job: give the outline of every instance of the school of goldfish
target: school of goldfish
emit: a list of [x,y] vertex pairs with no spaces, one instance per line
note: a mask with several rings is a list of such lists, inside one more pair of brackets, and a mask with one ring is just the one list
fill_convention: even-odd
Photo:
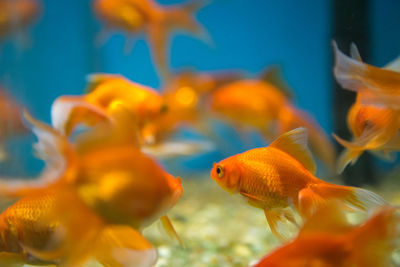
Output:
[[[392,253],[400,248],[400,216],[399,209],[374,192],[362,188],[334,184],[315,176],[316,166],[312,152],[328,173],[341,172],[350,164],[354,164],[363,152],[369,151],[385,159],[392,159],[395,152],[400,150],[400,58],[380,69],[363,62],[356,46],[352,44],[350,57],[343,54],[333,41],[335,59],[334,76],[344,89],[356,92],[356,100],[348,112],[347,125],[354,137],[350,142],[332,134],[344,149],[338,158],[332,140],[308,113],[295,106],[291,89],[284,81],[278,67],[273,66],[257,77],[250,77],[238,71],[204,72],[183,71],[174,74],[169,71],[167,46],[171,31],[181,28],[207,39],[205,31],[192,14],[206,4],[202,1],[191,1],[181,6],[163,6],[152,0],[93,0],[93,11],[104,24],[103,34],[119,30],[132,37],[143,32],[151,46],[154,61],[164,82],[161,92],[117,74],[92,74],[87,77],[87,85],[82,95],[61,95],[52,103],[50,126],[34,118],[4,88],[0,88],[0,161],[13,160],[6,149],[8,141],[15,136],[33,132],[38,140],[34,147],[35,155],[46,163],[38,178],[30,180],[0,179],[0,196],[13,202],[0,215],[0,266],[21,266],[28,263],[53,264],[60,266],[83,266],[93,259],[103,266],[153,266],[157,260],[157,250],[142,234],[144,228],[159,220],[167,234],[183,246],[185,241],[174,228],[168,214],[184,193],[180,177],[166,171],[159,162],[159,158],[199,153],[208,147],[204,143],[171,141],[173,135],[185,128],[190,128],[209,138],[212,149],[216,141],[210,119],[230,124],[240,133],[247,129],[257,131],[270,145],[256,148],[225,158],[211,167],[210,176],[221,188],[233,195],[240,195],[250,206],[263,210],[271,233],[283,243],[253,266],[285,267],[310,266],[392,266]],[[15,31],[27,27],[36,19],[42,7],[34,0],[0,0],[0,38],[6,38]],[[351,223],[347,215],[353,212],[365,213],[367,218],[358,224]],[[295,237],[288,232],[288,224],[298,229]]]

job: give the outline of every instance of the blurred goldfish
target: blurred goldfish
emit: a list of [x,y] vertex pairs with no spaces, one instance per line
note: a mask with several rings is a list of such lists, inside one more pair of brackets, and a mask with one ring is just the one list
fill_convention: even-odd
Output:
[[0,0],[0,39],[1,39],[13,32],[23,29],[33,21],[38,15],[40,7],[36,0]]
[[307,147],[307,130],[303,128],[298,128],[282,135],[267,147],[253,149],[240,154],[229,157],[214,165],[211,171],[211,176],[222,188],[231,193],[237,193],[247,198],[250,205],[263,209],[272,233],[284,241],[284,232],[278,228],[278,224],[287,221],[297,225],[292,210],[287,208],[292,204],[303,218],[309,217],[318,205],[330,199],[338,199],[347,205],[360,210],[368,210],[385,202],[381,197],[369,191],[359,188],[331,184],[323,181],[314,176],[316,166]]
[[394,250],[398,248],[398,244],[400,235],[399,229],[400,219],[397,208],[390,206],[383,206],[376,210],[374,214],[364,223],[360,225],[353,225],[348,222],[340,206],[336,203],[330,203],[320,208],[307,220],[296,238],[292,241],[273,251],[262,259],[253,267],[298,267],[302,266],[313,267],[334,267],[338,266],[345,267],[361,267],[392,266],[391,257]]
[[160,142],[182,127],[192,127],[201,132],[207,132],[207,128],[205,120],[206,113],[205,102],[210,93],[215,90],[220,86],[238,79],[243,76],[241,74],[232,72],[200,73],[196,73],[189,71],[184,71],[172,77],[164,88],[162,94],[165,104],[168,108],[168,112],[157,120],[150,124],[144,129],[143,134],[146,140],[150,140],[153,142]]
[[162,7],[153,0],[96,0],[94,3],[94,11],[103,21],[107,30],[120,30],[133,35],[140,33],[145,33],[153,51],[154,59],[165,79],[168,75],[168,60],[166,57],[166,49],[169,36],[172,31],[179,28],[199,34],[205,34],[202,28],[192,16],[192,13],[201,8],[205,3],[202,1],[191,2],[177,6]]
[[60,266],[81,266],[92,257],[105,266],[152,266],[155,262],[157,255],[152,245],[133,229],[126,226],[109,224],[90,209],[81,199],[73,188],[65,184],[61,186],[51,186],[28,195],[18,201],[0,214],[0,262],[6,262],[8,266],[21,266],[33,259],[48,263],[56,263]]
[[116,104],[121,103],[135,115],[137,119],[137,127],[139,130],[152,120],[163,115],[166,111],[166,107],[160,94],[151,88],[132,82],[120,75],[104,74],[96,74],[90,76],[88,86],[88,93],[82,96],[62,96],[55,100],[52,106],[51,114],[53,126],[66,135],[70,135],[79,124],[84,124],[92,126],[100,122],[110,120],[109,111]]
[[4,196],[18,197],[32,194],[51,185],[62,186],[66,184],[74,187],[84,202],[108,223],[128,225],[136,229],[141,230],[156,220],[161,219],[168,234],[174,236],[181,242],[165,213],[178,201],[182,194],[182,188],[179,178],[175,178],[164,170],[152,159],[141,152],[136,145],[131,134],[133,117],[129,110],[122,105],[114,105],[111,111],[111,117],[116,124],[112,126],[108,124],[99,125],[95,130],[79,136],[73,147],[66,138],[54,129],[26,115],[32,125],[33,130],[40,141],[35,145],[36,155],[46,161],[46,169],[40,179],[30,182],[13,181],[9,182],[4,181],[0,185],[0,191]]
[[0,161],[7,159],[7,154],[4,147],[6,140],[16,135],[22,134],[27,132],[27,130],[22,123],[20,115],[20,107],[6,91],[0,87]]
[[[368,89],[367,83],[372,83],[372,80],[365,81],[366,84],[362,86],[357,83],[364,82],[361,71],[357,75],[353,74],[349,64],[357,64],[357,66],[363,66],[368,69],[368,65],[361,62],[361,58],[355,45],[352,45],[351,52],[353,59],[347,57],[339,51],[335,43],[334,44],[336,58],[335,75],[339,83],[344,87],[352,90],[356,87],[357,95],[356,101],[351,107],[348,113],[347,120],[348,126],[354,137],[352,142],[346,141],[335,135],[334,136],[338,142],[346,148],[339,158],[337,166],[337,171],[342,172],[346,166],[350,163],[354,164],[358,158],[364,151],[368,150],[381,157],[387,159],[393,159],[392,151],[400,150],[400,138],[399,134],[400,124],[400,109],[390,104],[386,105],[382,102],[383,98],[374,96],[381,93]],[[378,77],[375,77],[376,81],[374,84],[377,88],[381,88],[379,84],[382,80]],[[373,72],[377,71],[392,72],[370,66],[374,68]],[[349,69],[345,69],[345,64],[349,65]],[[355,82],[353,87],[350,82]],[[400,75],[394,71],[394,75]],[[374,102],[376,98],[378,102]]]
[[265,80],[255,79],[246,79],[234,82],[224,86],[215,91],[211,96],[211,109],[217,114],[239,126],[245,125],[253,127],[258,130],[270,141],[286,131],[292,130],[298,127],[306,127],[309,131],[310,136],[309,140],[311,148],[318,158],[328,167],[332,169],[335,163],[335,151],[332,143],[321,128],[308,114],[294,107],[290,102],[288,96],[287,89],[283,91],[278,88],[286,88],[278,85],[284,83],[279,81],[277,69],[272,69],[273,74],[267,75],[268,81],[273,77],[273,84]]

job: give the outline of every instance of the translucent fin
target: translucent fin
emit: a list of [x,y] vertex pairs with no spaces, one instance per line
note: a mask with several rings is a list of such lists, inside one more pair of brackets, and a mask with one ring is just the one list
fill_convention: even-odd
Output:
[[352,41],[350,49],[351,58],[356,60],[362,62],[362,59],[357,47]]
[[333,44],[335,55],[335,62],[334,73],[338,82],[343,88],[365,94],[361,99],[363,104],[382,106],[386,106],[398,109],[400,106],[400,100],[398,86],[400,83],[400,73],[398,72],[382,68],[378,68],[364,63],[351,58],[342,53],[338,48],[334,41]]
[[261,78],[262,79],[278,88],[282,93],[286,95],[289,99],[293,99],[294,95],[293,90],[291,89],[283,78],[282,71],[281,67],[279,65],[275,65],[268,68],[262,73]]
[[60,131],[62,133],[66,135],[70,135],[78,124],[85,124],[90,126],[95,124],[108,119],[107,114],[101,109],[89,103],[82,97],[65,96],[61,96],[54,101],[52,105],[51,112],[51,118],[53,127]]
[[313,192],[314,192],[326,200],[331,199],[336,199],[341,201],[347,205],[351,208],[364,211],[371,211],[375,208],[387,204],[387,203],[383,198],[376,194],[368,190],[360,188],[347,186],[335,185],[327,183],[320,183],[312,186],[311,188]]
[[310,172],[315,173],[316,169],[316,165],[313,159],[310,151],[307,145],[307,130],[304,128],[298,128],[283,134],[270,144],[270,146],[280,150],[290,155],[300,162],[303,166],[309,170]]
[[325,201],[321,196],[315,193],[312,189],[308,188],[304,188],[299,192],[298,199],[298,204],[299,212],[303,218],[307,218],[314,214],[318,207],[322,205]]
[[142,267],[153,266],[157,259],[157,253],[153,246],[136,231],[132,227],[116,225],[114,226],[107,226],[103,231],[100,238],[95,246],[96,254],[96,259],[105,267],[131,266]]
[[391,70],[391,71],[400,72],[400,56],[396,58],[390,62],[386,65],[385,64],[384,69]]
[[181,247],[185,247],[185,246],[183,242],[177,233],[172,224],[168,216],[166,215],[165,215],[160,218],[163,228],[166,232],[170,238],[175,238],[179,243]]
[[348,164],[354,164],[360,156],[364,151],[364,150],[345,149],[340,155],[337,162],[336,171],[338,174],[342,173]]
[[264,212],[268,223],[272,233],[283,243],[290,239],[292,237],[292,233],[289,230],[288,226],[288,222],[292,223],[293,224],[297,227],[298,226],[294,218],[293,212],[292,210],[284,209],[273,209],[269,210],[265,209]]
[[76,157],[74,149],[72,148],[67,139],[56,130],[50,126],[43,123],[35,119],[26,111],[24,111],[23,116],[31,125],[32,130],[38,139],[38,142],[34,144],[35,155],[39,158],[45,161],[46,166],[41,175],[42,179],[57,178],[62,175],[65,176],[72,175],[75,169]]

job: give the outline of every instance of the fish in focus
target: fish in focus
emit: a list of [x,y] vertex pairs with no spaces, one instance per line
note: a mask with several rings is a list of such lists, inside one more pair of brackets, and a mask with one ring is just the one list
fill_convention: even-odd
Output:
[[14,32],[21,30],[25,28],[35,20],[39,13],[40,9],[39,3],[35,0],[11,0],[13,1],[5,0],[0,0],[0,39],[2,39]]
[[[385,88],[383,84],[380,84],[386,76],[379,76],[380,71],[387,73],[391,73],[395,76],[400,74],[394,71],[373,67],[363,63],[355,45],[352,45],[351,53],[353,58],[348,57],[338,50],[336,44],[334,44],[335,54],[336,55],[335,76],[338,81],[344,88],[357,91],[357,95],[355,103],[351,107],[347,116],[347,124],[353,135],[353,141],[347,141],[335,135],[335,139],[346,148],[339,157],[337,165],[337,171],[341,173],[349,163],[354,164],[360,155],[365,151],[369,151],[383,159],[392,160],[396,151],[400,150],[400,137],[399,133],[400,125],[400,109],[389,103],[381,100],[386,99],[395,98],[383,93],[381,97],[380,88]],[[371,90],[369,84],[374,84],[374,90]],[[361,68],[358,70],[353,70],[352,64],[356,68]],[[363,69],[368,70],[364,74]],[[391,64],[386,67],[390,68]]]
[[15,136],[27,133],[27,129],[24,126],[21,120],[20,114],[21,108],[19,104],[3,89],[0,86],[0,161],[3,161],[7,159],[7,153],[5,149],[5,145],[7,140]]
[[397,208],[388,205],[378,208],[370,218],[365,223],[358,225],[353,225],[349,223],[340,206],[336,203],[329,203],[317,210],[315,214],[306,221],[296,238],[288,243],[276,249],[260,260],[254,267],[297,267],[301,266],[314,267],[334,267],[338,266],[347,267],[360,267],[393,266],[391,257],[393,253],[398,247],[400,235],[399,229],[400,219]]
[[210,175],[217,184],[230,193],[244,196],[250,205],[264,210],[266,218],[273,234],[281,240],[285,240],[285,232],[279,228],[280,223],[290,222],[297,225],[291,206],[293,206],[303,219],[311,216],[319,205],[330,199],[338,199],[353,209],[368,211],[375,207],[386,203],[381,197],[372,192],[360,188],[330,184],[314,176],[316,165],[307,146],[307,130],[303,128],[298,128],[282,135],[267,147],[253,149],[230,157],[214,164]]
[[[256,79],[245,79],[231,83],[221,87],[211,95],[210,105],[211,110],[217,115],[232,122],[235,126],[249,126],[258,130],[267,140],[271,141],[281,134],[299,127],[304,127],[308,129],[310,147],[320,161],[330,169],[334,169],[336,154],[332,143],[329,138],[318,124],[307,114],[292,105],[288,96],[288,90],[280,90],[282,82],[275,82],[281,80],[275,73],[273,83],[269,82],[271,75],[267,75],[268,80]],[[277,72],[276,68],[271,71]]]
[[166,51],[170,34],[177,29],[183,29],[198,34],[204,34],[203,29],[191,15],[203,6],[205,2],[199,1],[190,2],[177,6],[162,6],[153,0],[95,0],[93,7],[95,12],[104,23],[107,31],[112,30],[119,30],[129,35],[136,35],[140,33],[145,34],[151,47],[155,63],[160,69],[160,73],[164,78],[168,77],[168,60]]

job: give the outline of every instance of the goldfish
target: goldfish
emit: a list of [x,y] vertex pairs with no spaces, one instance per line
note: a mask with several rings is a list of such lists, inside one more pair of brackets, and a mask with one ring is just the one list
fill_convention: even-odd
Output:
[[0,262],[6,261],[8,266],[20,266],[33,260],[48,263],[55,263],[59,266],[83,266],[88,260],[93,258],[105,266],[150,266],[154,264],[157,257],[154,247],[134,229],[126,226],[108,223],[90,209],[82,200],[71,186],[65,185],[57,185],[42,189],[25,196],[9,207],[0,214]]
[[334,202],[320,207],[311,217],[307,219],[296,238],[288,243],[276,249],[263,258],[256,264],[252,267],[297,267],[302,266],[315,267],[328,266],[357,267],[392,266],[391,257],[394,250],[398,248],[400,219],[397,208],[388,205],[377,208],[372,216],[364,223],[357,225],[350,224],[347,219],[340,205]]
[[7,157],[7,153],[4,148],[7,139],[11,138],[14,136],[23,134],[27,133],[27,129],[23,124],[21,120],[20,113],[21,107],[4,89],[0,88],[0,149],[0,161],[4,161]]
[[65,185],[74,187],[82,201],[108,223],[126,225],[140,231],[160,218],[168,234],[177,238],[181,242],[165,212],[174,206],[181,196],[183,191],[179,178],[175,178],[164,170],[156,161],[141,152],[133,138],[131,133],[134,117],[128,109],[122,104],[113,106],[111,113],[116,125],[102,124],[92,131],[79,136],[74,144],[70,144],[67,138],[55,129],[32,118],[29,114],[25,115],[39,141],[35,145],[35,154],[46,162],[46,167],[41,177],[30,182],[12,181],[3,181],[0,185],[0,191],[2,195],[17,198],[32,194],[51,185],[63,187]]
[[148,41],[153,52],[154,59],[163,77],[168,77],[168,66],[166,54],[166,49],[168,40],[170,33],[176,29],[182,29],[199,34],[205,34],[202,28],[199,24],[192,16],[194,12],[202,7],[204,3],[199,1],[187,3],[180,6],[167,6],[169,7],[160,6],[156,1],[150,0],[94,0],[93,10],[104,23],[107,30],[121,30],[127,34],[134,35],[140,33],[144,33],[147,37]]
[[284,232],[278,228],[278,224],[289,222],[297,226],[292,205],[302,218],[309,218],[318,206],[330,199],[337,199],[353,209],[362,210],[367,210],[386,203],[384,199],[370,191],[360,188],[332,184],[319,179],[315,176],[316,166],[307,145],[307,130],[303,128],[298,128],[280,136],[267,147],[257,148],[232,156],[214,164],[210,174],[212,179],[223,189],[232,194],[238,194],[245,197],[250,205],[263,210],[268,223],[273,234],[281,240],[285,239]]
[[0,0],[0,39],[4,37],[17,30],[23,29],[27,26],[33,22],[33,21],[38,15],[40,8],[39,3],[34,0],[11,0],[13,1],[5,0]]
[[143,131],[143,135],[146,140],[151,140],[155,143],[159,142],[163,140],[174,133],[179,129],[183,127],[190,127],[200,132],[207,132],[206,117],[207,110],[205,106],[210,93],[219,87],[242,77],[241,73],[229,72],[220,72],[212,73],[204,72],[196,73],[189,71],[183,71],[173,76],[164,87],[161,93],[165,104],[169,109],[163,116],[149,124]]
[[[357,95],[355,103],[351,106],[347,116],[347,124],[354,137],[351,142],[345,140],[335,135],[334,136],[337,141],[346,148],[339,158],[337,165],[337,171],[341,173],[349,163],[354,164],[360,155],[365,151],[369,151],[382,158],[390,160],[394,157],[393,152],[400,150],[400,135],[399,137],[400,122],[399,118],[400,110],[389,104],[385,105],[380,101],[385,97],[375,97],[381,93],[370,90],[368,84],[373,82],[372,78],[368,78],[369,74],[365,74],[365,82],[361,70],[358,70],[357,75],[353,73],[351,63],[361,68],[365,68],[378,75],[379,71],[394,73],[393,75],[399,75],[396,72],[377,68],[368,65],[362,62],[357,48],[353,43],[351,51],[353,58],[349,58],[339,51],[335,43],[334,46],[336,58],[335,75],[339,83],[345,88],[352,90],[356,87]],[[371,74],[377,81],[373,84],[378,88],[382,88],[379,84],[383,78]],[[353,82],[359,85],[350,85]],[[362,87],[361,83],[366,83]],[[375,103],[373,99],[378,99]]]
[[69,136],[79,124],[84,124],[91,126],[95,125],[99,122],[110,121],[109,110],[117,103],[121,103],[129,109],[133,113],[137,120],[138,131],[148,123],[166,112],[167,107],[165,106],[161,95],[153,89],[130,81],[122,76],[109,74],[97,74],[89,76],[88,89],[88,93],[82,96],[61,96],[54,101],[51,111],[52,125],[61,132]]
[[[278,89],[283,87],[276,81],[282,80],[275,73],[273,83],[260,79],[244,79],[230,83],[221,87],[211,94],[210,101],[210,107],[214,114],[224,119],[228,120],[237,126],[249,126],[254,128],[261,132],[268,140],[272,140],[281,134],[299,127],[306,127],[309,131],[310,137],[309,142],[313,151],[317,156],[328,168],[333,169],[335,162],[335,150],[331,141],[318,124],[309,115],[295,107],[291,104],[288,96],[287,89],[283,91]],[[276,68],[271,71],[277,73]],[[270,80],[271,73],[267,78]]]

